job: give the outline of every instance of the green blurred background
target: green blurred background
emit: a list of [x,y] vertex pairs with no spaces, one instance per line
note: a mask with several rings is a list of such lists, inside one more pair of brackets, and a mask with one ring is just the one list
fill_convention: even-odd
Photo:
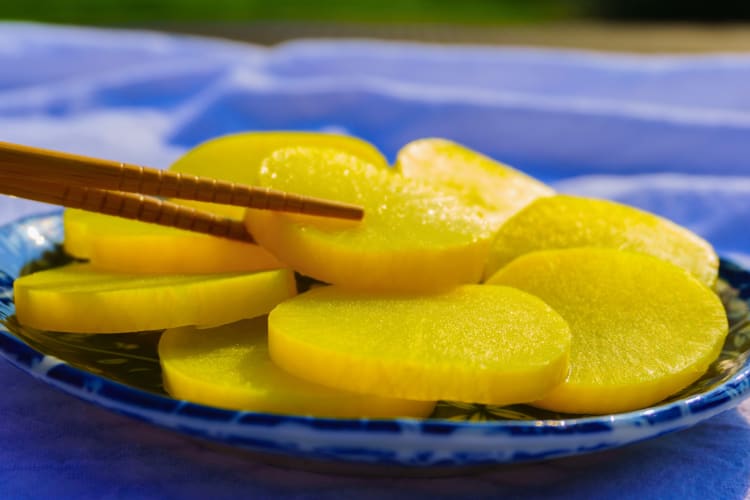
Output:
[[86,0],[0,0],[0,19],[152,29],[219,36],[261,43],[276,43],[290,38],[352,36],[478,43],[577,46],[608,49],[655,50],[699,50],[703,49],[750,50],[750,32],[745,23],[750,20],[750,0],[676,1],[672,0],[327,0]]
[[386,0],[332,0],[324,1],[282,0],[4,0],[0,4],[0,17],[7,19],[34,20],[68,23],[113,24],[152,21],[248,21],[309,20],[349,22],[436,22],[484,24],[545,21],[578,18],[685,20],[714,21],[718,20],[747,19],[750,15],[750,2],[745,0],[681,1],[659,0]]
[[290,0],[112,0],[3,0],[1,10],[6,18],[103,24],[168,20],[173,21],[261,21],[306,20],[348,22],[445,22],[456,23],[533,22],[543,20],[558,19],[578,15],[582,2],[570,0],[531,0],[527,1],[499,0],[492,1],[482,0],[404,0],[400,1],[376,0],[339,0],[317,1]]

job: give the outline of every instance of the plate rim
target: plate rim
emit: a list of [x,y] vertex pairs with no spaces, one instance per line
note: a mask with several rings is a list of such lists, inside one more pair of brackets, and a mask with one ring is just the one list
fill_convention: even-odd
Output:
[[[0,355],[18,369],[65,393],[109,410],[179,432],[211,438],[210,434],[185,424],[206,422],[207,415],[213,415],[212,424],[235,432],[261,428],[267,430],[270,425],[291,424],[307,432],[354,431],[367,433],[376,429],[379,436],[409,434],[429,437],[457,435],[495,440],[495,446],[505,439],[538,438],[551,435],[566,439],[582,435],[596,437],[638,427],[652,429],[623,442],[609,443],[591,449],[563,450],[551,458],[626,445],[683,429],[736,406],[750,394],[750,359],[731,377],[712,389],[686,398],[623,413],[554,419],[475,421],[456,421],[447,419],[389,418],[332,418],[227,409],[175,399],[131,386],[88,371],[37,350],[17,337],[0,322]],[[0,240],[6,238],[22,225],[55,218],[62,225],[61,209],[23,216],[0,226]],[[142,410],[163,414],[180,422],[178,428],[146,416]],[[97,386],[97,392],[83,391],[64,377],[77,377]],[[726,258],[721,262],[747,274],[750,282],[750,271]],[[131,411],[132,398],[155,403]],[[470,464],[499,463],[503,460],[469,460]],[[174,412],[163,410],[164,403],[172,404]],[[102,396],[102,390],[109,391],[117,396]],[[403,465],[403,461],[397,458],[388,462]],[[126,394],[131,396],[131,401],[122,398]],[[219,421],[214,418],[219,415],[226,417]],[[515,458],[507,462],[525,461]]]

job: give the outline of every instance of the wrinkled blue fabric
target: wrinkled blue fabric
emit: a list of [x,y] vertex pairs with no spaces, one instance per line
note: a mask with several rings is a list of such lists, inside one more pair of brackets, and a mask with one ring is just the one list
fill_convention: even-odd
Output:
[[[563,192],[610,198],[659,213],[689,227],[712,242],[722,255],[750,267],[750,90],[750,55],[670,56],[615,55],[586,52],[352,41],[299,41],[268,48],[196,38],[27,24],[0,23],[0,139],[164,168],[190,147],[217,135],[248,130],[294,129],[349,133],[373,142],[391,159],[404,143],[424,136],[440,136],[456,140],[545,180]],[[7,498],[125,498],[338,497],[484,497],[489,496],[587,498],[745,498],[750,480],[750,405],[746,404],[681,433],[606,453],[495,470],[475,476],[432,480],[341,477],[278,469],[211,449],[67,397],[2,363],[0,367],[0,496]],[[0,197],[0,223],[50,208],[36,203]]]

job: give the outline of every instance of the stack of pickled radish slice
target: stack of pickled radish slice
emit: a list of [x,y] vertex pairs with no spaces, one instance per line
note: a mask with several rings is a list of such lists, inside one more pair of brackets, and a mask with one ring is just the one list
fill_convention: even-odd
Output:
[[[403,147],[393,168],[373,146],[355,138],[311,133],[243,133],[210,141],[187,153],[172,166],[172,170],[362,205],[366,216],[360,223],[191,202],[219,214],[242,219],[258,244],[242,243],[69,209],[64,215],[66,251],[85,262],[20,277],[14,285],[18,322],[44,330],[101,334],[165,329],[158,347],[166,390],[174,397],[227,408],[334,417],[427,417],[439,399],[498,405],[524,403],[560,412],[598,414],[633,410],[654,404],[696,381],[718,356],[727,332],[726,314],[714,291],[719,260],[709,244],[687,230],[658,216],[613,202],[562,195],[522,173],[450,141],[424,138]],[[321,284],[297,296],[295,272],[317,279]]]

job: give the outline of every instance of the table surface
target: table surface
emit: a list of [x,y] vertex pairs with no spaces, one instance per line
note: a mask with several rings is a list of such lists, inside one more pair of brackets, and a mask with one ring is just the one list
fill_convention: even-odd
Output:
[[[369,139],[392,158],[399,145],[419,136],[438,135],[458,140],[542,178],[561,191],[617,199],[667,216],[707,237],[722,254],[750,265],[750,241],[742,223],[750,217],[750,165],[750,94],[745,86],[750,76],[750,56],[728,55],[683,57],[612,55],[558,51],[364,42],[299,42],[268,49],[239,44],[150,33],[117,32],[25,24],[0,24],[0,139],[162,167],[202,140],[238,130],[285,128],[347,132]],[[541,463],[501,467],[475,475],[430,479],[346,477],[277,468],[224,452],[76,400],[33,379],[5,363],[0,363],[0,383],[5,388],[0,403],[0,493],[4,498],[93,497],[129,498],[270,496],[279,497],[457,497],[656,498],[747,498],[750,480],[750,402],[685,431],[616,450]],[[50,207],[0,196],[0,224]]]

